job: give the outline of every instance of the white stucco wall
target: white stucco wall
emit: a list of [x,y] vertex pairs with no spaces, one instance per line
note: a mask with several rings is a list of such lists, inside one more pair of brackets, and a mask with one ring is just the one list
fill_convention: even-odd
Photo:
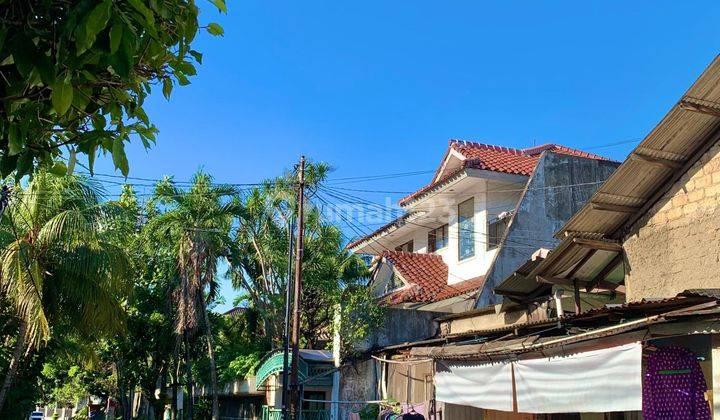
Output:
[[[393,241],[393,247],[398,246],[412,240],[414,253],[428,253],[428,233],[430,229],[424,226],[438,226],[446,222],[448,223],[448,246],[435,252],[441,256],[449,268],[449,284],[456,283],[483,275],[488,269],[497,251],[496,249],[489,250],[487,243],[488,218],[494,218],[503,211],[513,210],[521,194],[520,190],[521,186],[508,187],[508,184],[499,184],[505,187],[479,180],[476,182],[486,184],[488,188],[458,194],[454,196],[443,196],[442,213],[434,216],[435,221],[419,220],[403,227],[408,231],[403,235],[399,235]],[[474,232],[475,256],[459,261],[459,238],[458,205],[471,198],[474,200]],[[494,190],[501,190],[501,192],[491,192]]]

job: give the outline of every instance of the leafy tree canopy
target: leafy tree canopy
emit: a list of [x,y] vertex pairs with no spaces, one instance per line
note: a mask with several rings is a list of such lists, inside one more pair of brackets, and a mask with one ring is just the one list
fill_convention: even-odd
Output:
[[[130,166],[125,153],[125,145],[135,134],[147,149],[154,143],[157,130],[142,107],[153,87],[159,86],[168,99],[174,86],[190,84],[188,77],[196,74],[195,63],[202,63],[202,54],[190,47],[199,29],[198,8],[193,0],[0,0],[0,174],[4,177],[14,172],[19,177],[29,173],[37,166],[53,167],[56,172],[72,170],[78,154],[86,154],[91,171],[97,153],[110,153],[115,166],[126,176]],[[210,23],[204,28],[213,35],[223,35],[223,29],[216,23]],[[68,165],[55,163],[55,158],[64,152],[67,147],[70,156]],[[210,0],[222,12],[226,12],[225,0]]]

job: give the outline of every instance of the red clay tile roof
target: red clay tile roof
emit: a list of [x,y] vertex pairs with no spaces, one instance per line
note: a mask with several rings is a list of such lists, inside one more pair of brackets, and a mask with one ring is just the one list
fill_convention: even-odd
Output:
[[499,172],[529,176],[535,168],[539,157],[526,154],[521,150],[504,147],[471,142],[459,141],[451,141],[450,147],[460,152],[467,162],[471,162],[473,168],[481,169]]
[[530,176],[534,170],[541,155],[544,151],[548,151],[597,160],[608,160],[598,155],[556,144],[546,144],[524,149],[518,149],[452,139],[449,145],[448,151],[453,150],[457,151],[465,158],[461,168],[457,169],[415,192],[401,199],[399,203],[403,205],[444,183],[467,168],[472,168],[526,176]]
[[458,296],[476,290],[481,287],[484,281],[484,277],[479,277],[450,285],[448,285],[448,268],[439,255],[412,253],[397,251],[386,251],[381,255],[388,260],[409,285],[383,297],[382,302],[389,304],[412,303],[432,303]]
[[[601,160],[609,160],[601,156],[556,144],[546,144],[524,149],[518,149],[453,139],[449,141],[449,146],[445,156],[443,162],[451,150],[457,150],[465,159],[461,167],[444,175],[439,179],[425,186],[400,200],[398,204],[403,205],[440,186],[461,174],[467,168],[479,169],[527,176],[531,175],[542,153],[547,150],[579,157]],[[401,226],[411,214],[400,217],[379,228],[372,233],[348,244],[346,248],[350,249],[375,236],[379,235],[393,227]],[[440,172],[442,164],[435,176]]]
[[600,160],[611,160],[605,157],[595,154],[552,143],[550,143],[541,145],[529,148],[522,149],[522,152],[528,155],[533,156],[539,156],[543,151],[549,150],[558,153],[581,157],[586,158]]

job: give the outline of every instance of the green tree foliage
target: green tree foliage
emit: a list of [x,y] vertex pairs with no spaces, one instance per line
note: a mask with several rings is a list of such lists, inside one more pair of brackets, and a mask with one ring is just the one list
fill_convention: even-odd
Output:
[[[234,198],[238,193],[233,187],[213,185],[212,178],[207,174],[200,172],[193,177],[191,188],[186,191],[181,190],[169,179],[157,185],[154,198],[163,207],[163,211],[150,222],[149,229],[174,244],[179,272],[179,283],[174,291],[175,311],[175,333],[178,339],[183,341],[187,352],[189,348],[189,341],[199,333],[203,333],[207,342],[208,356],[210,363],[211,391],[213,400],[212,415],[213,420],[219,419],[218,404],[218,391],[212,330],[207,305],[217,297],[218,285],[216,276],[218,260],[227,250],[230,245],[230,231],[234,218],[239,212],[239,204]],[[190,358],[186,356],[186,368],[190,373]],[[189,373],[187,384],[193,383]]]
[[253,375],[262,358],[270,349],[265,341],[257,339],[260,331],[258,312],[251,308],[246,308],[238,313],[232,313],[224,316],[216,315],[214,319],[215,342],[217,349],[217,362],[218,376],[221,383],[231,383],[237,380]]
[[[124,147],[134,134],[148,148],[155,140],[156,129],[142,106],[153,87],[159,87],[168,99],[174,85],[188,85],[190,76],[196,75],[195,64],[202,62],[202,54],[191,47],[199,28],[199,10],[194,0],[1,0],[0,5],[0,167],[0,174],[4,177],[15,171],[20,177],[39,165],[64,170],[64,166],[53,162],[66,146],[70,152],[70,166],[74,165],[76,152],[87,155],[91,169],[97,153],[110,153],[116,167],[126,176],[130,170]],[[222,35],[224,30],[216,23],[210,23],[205,27],[212,35]],[[226,12],[225,0],[211,0],[221,12]]]
[[[245,292],[245,300],[259,312],[264,322],[264,332],[273,347],[278,347],[282,340],[285,289],[287,285],[289,225],[296,208],[295,174],[288,173],[251,190],[246,197],[229,261],[232,269],[230,275],[235,287]],[[306,205],[305,235],[303,265],[302,322],[301,336],[304,347],[317,348],[330,341],[336,312],[343,304],[347,308],[340,313],[347,314],[353,311],[347,306],[355,302],[355,295],[365,289],[356,287],[368,274],[366,266],[360,258],[344,249],[342,235],[338,228],[325,220],[322,209],[309,199]],[[325,180],[330,169],[325,163],[308,164],[306,171],[306,180],[310,196]],[[362,317],[358,315],[354,322],[359,326]]]
[[0,409],[24,354],[45,345],[52,337],[53,329],[61,328],[65,335],[100,337],[121,332],[124,313],[122,303],[130,290],[128,281],[130,263],[124,250],[108,241],[104,221],[109,217],[108,207],[102,203],[100,191],[88,180],[74,176],[60,177],[43,172],[36,175],[25,189],[17,188],[14,194],[15,198],[4,214],[0,229],[3,245],[0,255],[0,264],[3,274],[0,278],[0,288],[19,321],[11,362],[0,392]]
[[[9,277],[0,276],[0,335],[0,371],[7,372],[14,365],[17,372],[4,378],[19,378],[9,389],[7,409],[0,413],[2,419],[31,408],[34,402],[73,404],[78,397],[90,394],[119,400],[127,417],[130,391],[142,393],[146,404],[141,410],[152,410],[158,419],[181,387],[209,386],[214,396],[218,386],[253,375],[263,355],[281,343],[288,270],[288,229],[297,204],[293,173],[270,180],[244,194],[231,187],[214,183],[210,175],[198,172],[189,188],[182,188],[170,179],[159,182],[149,200],[142,204],[130,186],[125,187],[119,199],[106,202],[99,187],[82,176],[57,176],[40,170],[25,187],[15,190],[11,204],[0,223],[0,263]],[[309,199],[306,206],[303,301],[301,338],[303,347],[320,348],[328,345],[333,332],[340,331],[346,355],[351,343],[365,338],[383,314],[364,286],[367,270],[360,258],[345,251],[341,231],[326,220],[323,210],[311,197],[329,172],[325,164],[308,165]],[[218,289],[218,267],[223,260],[228,266],[228,276],[243,295],[238,302],[242,307],[225,316],[212,312]],[[216,412],[210,399],[194,408],[195,416]]]

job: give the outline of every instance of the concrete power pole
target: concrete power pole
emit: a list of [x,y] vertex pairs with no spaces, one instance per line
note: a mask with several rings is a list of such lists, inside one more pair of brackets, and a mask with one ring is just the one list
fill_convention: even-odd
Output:
[[293,419],[300,420],[301,402],[301,390],[299,380],[299,338],[301,306],[302,264],[304,245],[304,204],[305,198],[304,194],[305,184],[305,159],[303,155],[300,160],[297,212],[297,226],[294,283],[294,303],[292,340],[291,376],[291,403]]

